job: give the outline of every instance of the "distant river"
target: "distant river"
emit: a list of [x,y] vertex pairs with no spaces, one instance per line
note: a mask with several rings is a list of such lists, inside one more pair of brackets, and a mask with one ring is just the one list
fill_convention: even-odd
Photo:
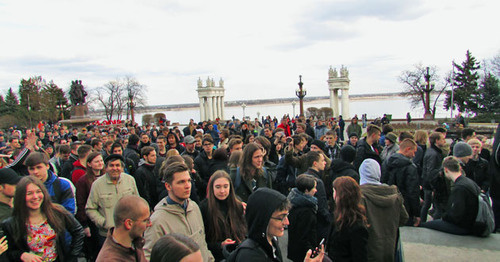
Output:
[[[361,115],[366,113],[369,119],[380,117],[384,114],[392,114],[392,118],[406,118],[406,113],[410,112],[412,118],[422,118],[424,113],[422,108],[412,109],[409,100],[403,97],[391,97],[386,99],[382,98],[378,99],[360,100],[354,99],[350,101],[350,118],[357,114],[360,119]],[[245,116],[249,117],[253,120],[259,113],[260,117],[269,115],[272,117],[276,116],[278,118],[286,114],[292,116],[294,110],[291,103],[277,103],[273,104],[269,103],[267,104],[251,105],[247,105],[245,109]],[[177,122],[185,125],[192,117],[197,123],[200,118],[200,113],[199,108],[182,108],[184,109],[162,110],[136,113],[135,117],[136,121],[140,123],[144,114],[164,113],[172,123]],[[225,106],[225,118],[229,120],[232,116],[241,119],[243,115],[243,110],[241,106]],[[329,107],[329,100],[324,99],[307,102],[304,102],[304,111],[309,107]],[[450,117],[450,112],[443,110],[442,100],[436,105],[437,111],[436,117],[441,118]],[[295,115],[299,115],[299,104],[298,101],[295,107]]]

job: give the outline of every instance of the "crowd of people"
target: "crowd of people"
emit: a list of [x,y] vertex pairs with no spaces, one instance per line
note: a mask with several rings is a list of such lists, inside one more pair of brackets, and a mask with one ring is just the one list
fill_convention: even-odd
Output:
[[[75,261],[83,257],[89,261],[283,261],[284,256],[293,261],[399,261],[402,255],[399,226],[423,227],[459,235],[481,235],[485,226],[475,221],[479,210],[478,196],[482,193],[492,198],[496,225],[500,227],[500,158],[498,129],[491,152],[484,145],[486,139],[468,128],[462,129],[460,138],[450,144],[446,142],[447,130],[443,128],[411,132],[394,129],[385,115],[378,123],[367,124],[364,114],[360,125],[356,116],[347,124],[341,119],[270,118],[247,120],[190,122],[185,128],[126,123],[110,126],[94,126],[71,128],[57,124],[39,124],[36,129],[19,130],[12,128],[0,131],[0,218],[3,237],[0,241],[0,261]],[[288,229],[288,253],[282,253],[278,241]]]

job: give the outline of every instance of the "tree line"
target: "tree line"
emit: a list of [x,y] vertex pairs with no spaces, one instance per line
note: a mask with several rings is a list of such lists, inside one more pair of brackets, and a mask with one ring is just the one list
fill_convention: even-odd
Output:
[[425,108],[426,76],[428,73],[429,81],[434,82],[430,89],[433,89],[434,97],[431,101],[430,111],[434,116],[437,110],[436,105],[442,94],[445,96],[444,109],[448,110],[452,109],[464,113],[469,116],[480,117],[486,119],[493,119],[499,115],[500,111],[500,86],[499,82],[500,74],[500,53],[493,58],[485,60],[481,65],[468,49],[464,61],[460,63],[452,62],[453,70],[449,72],[442,78],[438,75],[436,66],[425,67],[420,63],[415,65],[412,69],[403,71],[397,79],[403,84],[403,90],[410,99],[413,107],[421,107]]
[[[5,95],[0,94],[0,128],[7,128],[12,126],[25,127],[34,127],[39,121],[54,122],[71,117],[71,104],[69,101],[69,94],[51,80],[47,81],[41,76],[34,76],[27,79],[21,79],[17,93],[12,87],[8,89]],[[127,118],[130,118],[131,109],[138,106],[144,106],[146,102],[145,96],[146,86],[141,84],[134,77],[127,76],[111,81],[102,86],[94,88],[85,88],[88,93],[87,102],[91,111],[102,110],[107,120]]]

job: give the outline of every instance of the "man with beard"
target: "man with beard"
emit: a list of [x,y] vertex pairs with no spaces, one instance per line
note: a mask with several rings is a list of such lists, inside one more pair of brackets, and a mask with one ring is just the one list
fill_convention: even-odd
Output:
[[98,256],[96,261],[128,261],[145,262],[146,260],[142,247],[144,242],[143,234],[146,229],[151,226],[149,206],[145,200],[137,196],[130,195],[122,197],[118,202],[115,208],[113,217],[114,219],[115,227],[110,229],[108,233],[107,238]]
[[122,156],[117,154],[112,154],[105,159],[106,174],[100,177],[93,183],[86,206],[86,214],[99,229],[99,235],[100,247],[104,243],[109,229],[115,226],[113,216],[115,206],[119,199],[126,195],[139,195],[134,178],[131,176],[124,173],[124,160]]

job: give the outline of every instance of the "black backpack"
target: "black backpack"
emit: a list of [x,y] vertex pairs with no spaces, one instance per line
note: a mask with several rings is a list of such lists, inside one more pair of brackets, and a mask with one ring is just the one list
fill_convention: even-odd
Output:
[[478,206],[478,213],[474,225],[474,235],[482,237],[486,237],[494,231],[495,227],[494,213],[493,212],[489,197],[483,193],[479,193],[478,198],[479,205]]

